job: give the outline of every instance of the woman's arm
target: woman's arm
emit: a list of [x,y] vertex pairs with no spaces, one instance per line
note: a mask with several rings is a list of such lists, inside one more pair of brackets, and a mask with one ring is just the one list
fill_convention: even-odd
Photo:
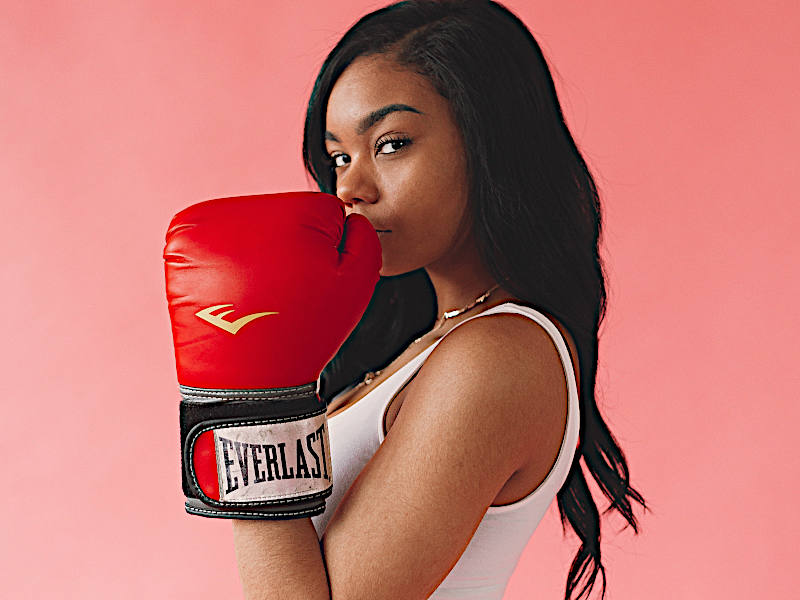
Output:
[[299,519],[272,521],[246,520],[233,520],[233,529],[237,560],[245,597],[249,600],[261,599],[280,600],[329,600],[331,596],[320,545],[310,517]]
[[544,432],[557,425],[564,408],[564,375],[559,356],[547,332],[537,325],[520,328],[513,315],[492,315],[470,321],[452,331],[432,352],[407,390],[402,408],[382,445],[349,488],[327,526],[320,550],[310,518],[289,522],[235,523],[236,552],[247,598],[295,598],[344,600],[427,599],[460,558],[490,504],[513,473],[529,460]]

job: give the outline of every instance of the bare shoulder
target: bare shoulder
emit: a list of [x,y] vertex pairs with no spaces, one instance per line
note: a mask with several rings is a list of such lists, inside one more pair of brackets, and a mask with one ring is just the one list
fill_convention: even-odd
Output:
[[[405,391],[403,404],[398,416],[403,415],[406,420],[423,420],[451,415],[456,421],[493,432],[504,439],[494,450],[505,455],[493,457],[496,465],[510,459],[513,472],[544,456],[543,468],[550,464],[549,455],[557,453],[563,431],[568,392],[560,355],[549,333],[538,323],[527,317],[512,313],[497,313],[470,320],[453,329],[434,349]],[[437,399],[448,398],[451,404],[444,405]]]
[[527,317],[514,313],[495,313],[470,320],[451,331],[434,350],[424,363],[431,366],[430,371],[438,370],[439,363],[445,363],[463,376],[469,371],[481,375],[473,382],[490,381],[496,386],[504,380],[513,386],[514,380],[526,375],[546,379],[549,384],[564,379],[563,369],[557,349],[549,333],[538,323]]

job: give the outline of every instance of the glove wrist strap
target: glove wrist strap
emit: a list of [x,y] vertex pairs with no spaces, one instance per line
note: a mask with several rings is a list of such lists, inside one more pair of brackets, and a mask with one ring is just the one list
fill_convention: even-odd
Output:
[[183,489],[187,497],[186,510],[193,514],[242,518],[294,518],[321,513],[324,509],[324,498],[332,493],[332,483],[325,403],[319,399],[317,382],[294,387],[240,390],[208,389],[180,386],[182,397],[180,408]]

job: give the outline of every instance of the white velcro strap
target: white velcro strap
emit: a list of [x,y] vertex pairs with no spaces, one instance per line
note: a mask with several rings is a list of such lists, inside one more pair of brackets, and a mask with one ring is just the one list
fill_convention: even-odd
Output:
[[220,502],[239,502],[268,501],[306,497],[320,493],[332,486],[326,413],[305,419],[265,424],[241,425],[215,428],[213,432],[216,455],[220,497]]

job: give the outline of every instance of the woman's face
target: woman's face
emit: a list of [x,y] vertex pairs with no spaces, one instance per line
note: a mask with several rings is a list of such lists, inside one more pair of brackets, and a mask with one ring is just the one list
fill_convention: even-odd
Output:
[[[357,213],[366,216],[375,228],[391,231],[379,234],[383,252],[382,276],[398,275],[423,267],[444,270],[457,261],[462,244],[471,237],[468,223],[466,161],[462,138],[447,101],[441,97],[424,77],[398,67],[383,56],[359,57],[341,74],[330,93],[326,116],[326,147],[336,173],[336,195],[347,204],[346,214]],[[385,110],[366,122],[367,116],[388,106],[404,110]]]

